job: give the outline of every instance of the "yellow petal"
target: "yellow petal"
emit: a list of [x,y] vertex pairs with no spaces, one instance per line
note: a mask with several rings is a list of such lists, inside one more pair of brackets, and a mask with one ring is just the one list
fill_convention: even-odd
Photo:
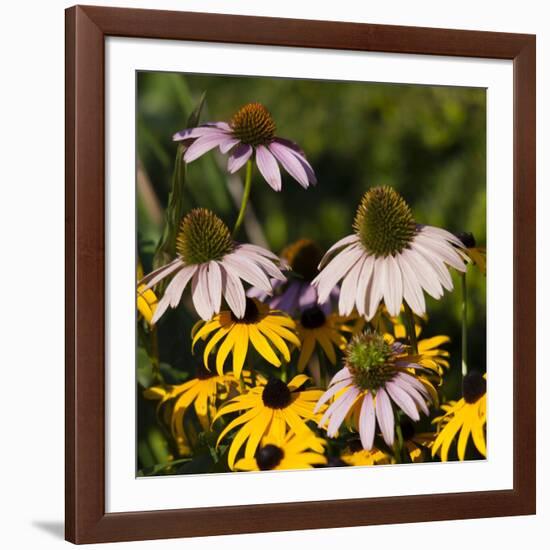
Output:
[[250,339],[254,347],[262,357],[275,366],[279,367],[281,364],[281,362],[269,344],[266,338],[259,332],[258,328],[253,325],[249,325],[249,333]]
[[216,369],[219,375],[223,375],[223,370],[224,364],[229,354],[233,348],[235,341],[235,331],[231,330],[223,342],[220,346],[216,358]]
[[236,379],[240,378],[245,359],[247,354],[249,341],[248,328],[247,326],[240,325],[236,325],[234,330],[235,332],[234,337],[235,343],[233,351],[233,373]]
[[203,355],[204,366],[208,369],[208,357],[215,345],[225,336],[230,332],[230,327],[220,328],[218,332],[210,339],[205,347]]

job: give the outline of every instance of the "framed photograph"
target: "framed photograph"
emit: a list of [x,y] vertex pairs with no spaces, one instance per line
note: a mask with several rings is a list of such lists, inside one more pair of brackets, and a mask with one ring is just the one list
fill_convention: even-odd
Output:
[[535,270],[535,37],[530,35],[145,10],[76,6],[66,11],[66,538],[73,544],[533,514],[535,510]]

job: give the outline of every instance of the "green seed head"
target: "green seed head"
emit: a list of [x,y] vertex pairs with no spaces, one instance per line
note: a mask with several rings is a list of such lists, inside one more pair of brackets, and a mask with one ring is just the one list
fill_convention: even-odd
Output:
[[367,332],[356,336],[349,343],[345,352],[345,362],[346,366],[351,373],[357,386],[363,390],[375,391],[393,378],[396,373],[394,361],[394,355],[390,346],[384,339],[383,336],[376,333]]
[[193,210],[182,219],[176,241],[176,247],[178,254],[182,257],[186,264],[198,264],[220,259],[234,249],[234,244],[229,229],[222,220],[209,210],[202,208],[198,208]]
[[357,211],[354,223],[354,228],[363,245],[368,251],[377,256],[395,255],[405,249],[413,239],[416,229],[416,225],[410,208],[400,194],[389,186],[371,188],[363,197]]
[[267,144],[274,138],[276,127],[272,117],[266,107],[259,103],[249,103],[240,108],[233,116],[230,123],[234,135],[241,141],[246,144],[254,146]]

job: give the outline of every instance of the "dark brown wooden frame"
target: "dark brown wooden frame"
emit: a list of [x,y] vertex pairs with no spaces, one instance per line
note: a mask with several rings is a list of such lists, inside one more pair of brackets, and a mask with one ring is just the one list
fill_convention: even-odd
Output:
[[[532,35],[239,16],[79,6],[66,10],[66,539],[74,543],[82,543],[321,528],[516,515],[535,514],[536,499],[535,454],[536,407],[535,402],[535,141],[535,78],[536,38]],[[105,513],[105,445],[104,372],[105,330],[104,105],[104,43],[107,36],[117,36],[332,49],[455,56],[514,60],[514,486],[513,490],[314,502],[122,513]]]

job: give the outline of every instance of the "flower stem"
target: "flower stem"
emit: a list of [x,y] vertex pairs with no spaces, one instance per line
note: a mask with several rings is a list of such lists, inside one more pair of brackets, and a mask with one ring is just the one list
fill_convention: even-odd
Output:
[[401,426],[399,419],[398,419],[395,427],[396,431],[397,439],[395,443],[395,451],[394,453],[396,461],[398,464],[403,462],[402,458],[403,444],[404,443]]
[[245,181],[242,199],[239,213],[235,225],[233,229],[232,236],[235,238],[244,220],[245,215],[248,202],[250,194],[252,179],[252,172],[253,164],[252,160],[248,160],[246,166],[246,172]]
[[466,272],[461,274],[462,302],[461,311],[462,317],[461,350],[461,368],[463,377],[468,374],[467,357],[467,293]]
[[407,334],[409,342],[414,354],[417,355],[418,353],[418,349],[416,333],[414,315],[410,307],[406,301],[404,301],[405,317]]

